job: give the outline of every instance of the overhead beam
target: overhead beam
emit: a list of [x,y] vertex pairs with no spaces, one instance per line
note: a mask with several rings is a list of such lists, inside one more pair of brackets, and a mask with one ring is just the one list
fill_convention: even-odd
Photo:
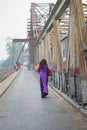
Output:
[[33,39],[13,39],[13,42],[18,42],[18,43],[23,42],[26,43],[24,42],[33,43],[36,41]]
[[68,6],[69,6],[70,0],[65,1],[67,0],[60,1],[62,0],[58,0],[54,7],[50,16],[48,19],[48,20],[43,30],[42,34],[38,40],[38,42],[44,37],[46,32],[50,32],[49,31],[53,26],[53,22],[54,20],[59,18],[65,11]]

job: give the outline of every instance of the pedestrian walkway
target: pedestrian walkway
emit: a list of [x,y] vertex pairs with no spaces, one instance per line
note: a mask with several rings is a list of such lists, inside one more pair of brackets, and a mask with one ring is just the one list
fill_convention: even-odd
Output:
[[56,96],[51,88],[49,86],[49,94],[46,98],[42,99],[40,93],[39,79],[37,77],[33,71],[26,68],[24,68],[20,73],[16,80],[15,81],[8,90],[0,99],[0,130],[87,130],[87,119],[86,119],[75,109],[62,98],[60,96]]

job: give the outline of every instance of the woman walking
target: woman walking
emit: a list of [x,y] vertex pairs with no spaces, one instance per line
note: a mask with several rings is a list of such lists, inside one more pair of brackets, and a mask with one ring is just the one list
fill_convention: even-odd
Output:
[[49,66],[48,68],[47,61],[44,59],[42,59],[39,64],[39,67],[37,71],[40,73],[40,82],[41,94],[41,98],[45,98],[48,94],[48,74],[50,71]]

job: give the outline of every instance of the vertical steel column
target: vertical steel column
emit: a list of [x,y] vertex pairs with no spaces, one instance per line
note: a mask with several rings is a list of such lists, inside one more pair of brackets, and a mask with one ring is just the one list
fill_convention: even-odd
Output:
[[55,53],[54,51],[55,56],[54,54],[55,59],[55,63],[56,63],[57,70],[61,71],[62,69],[62,53],[61,46],[60,33],[60,25],[59,20],[54,20],[53,24],[54,30],[54,38],[55,42],[54,45],[54,49]]
[[82,51],[82,43],[80,29],[79,19],[78,14],[78,10],[76,2],[76,0],[70,0],[71,14],[73,28],[73,32],[74,42],[73,40],[74,47],[71,49],[74,49],[73,54],[74,52],[74,58],[73,67],[75,71],[75,73],[79,73],[77,72],[80,71],[79,74],[81,71],[81,73],[85,72],[85,68],[84,57]]
[[78,13],[79,17],[79,21],[81,29],[82,35],[82,39],[83,41],[86,45],[87,48],[87,33],[85,21],[84,17],[84,13],[83,9],[82,0],[76,0],[77,4]]
[[48,64],[49,66],[50,64],[50,33],[46,33],[46,57]]

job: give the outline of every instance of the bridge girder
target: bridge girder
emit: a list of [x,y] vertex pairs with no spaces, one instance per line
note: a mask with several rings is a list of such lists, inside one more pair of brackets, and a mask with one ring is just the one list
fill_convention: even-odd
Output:
[[23,43],[21,42],[25,43],[27,42],[28,43],[34,43],[35,41],[35,39],[13,39],[13,42],[16,43],[21,43],[19,42]]

